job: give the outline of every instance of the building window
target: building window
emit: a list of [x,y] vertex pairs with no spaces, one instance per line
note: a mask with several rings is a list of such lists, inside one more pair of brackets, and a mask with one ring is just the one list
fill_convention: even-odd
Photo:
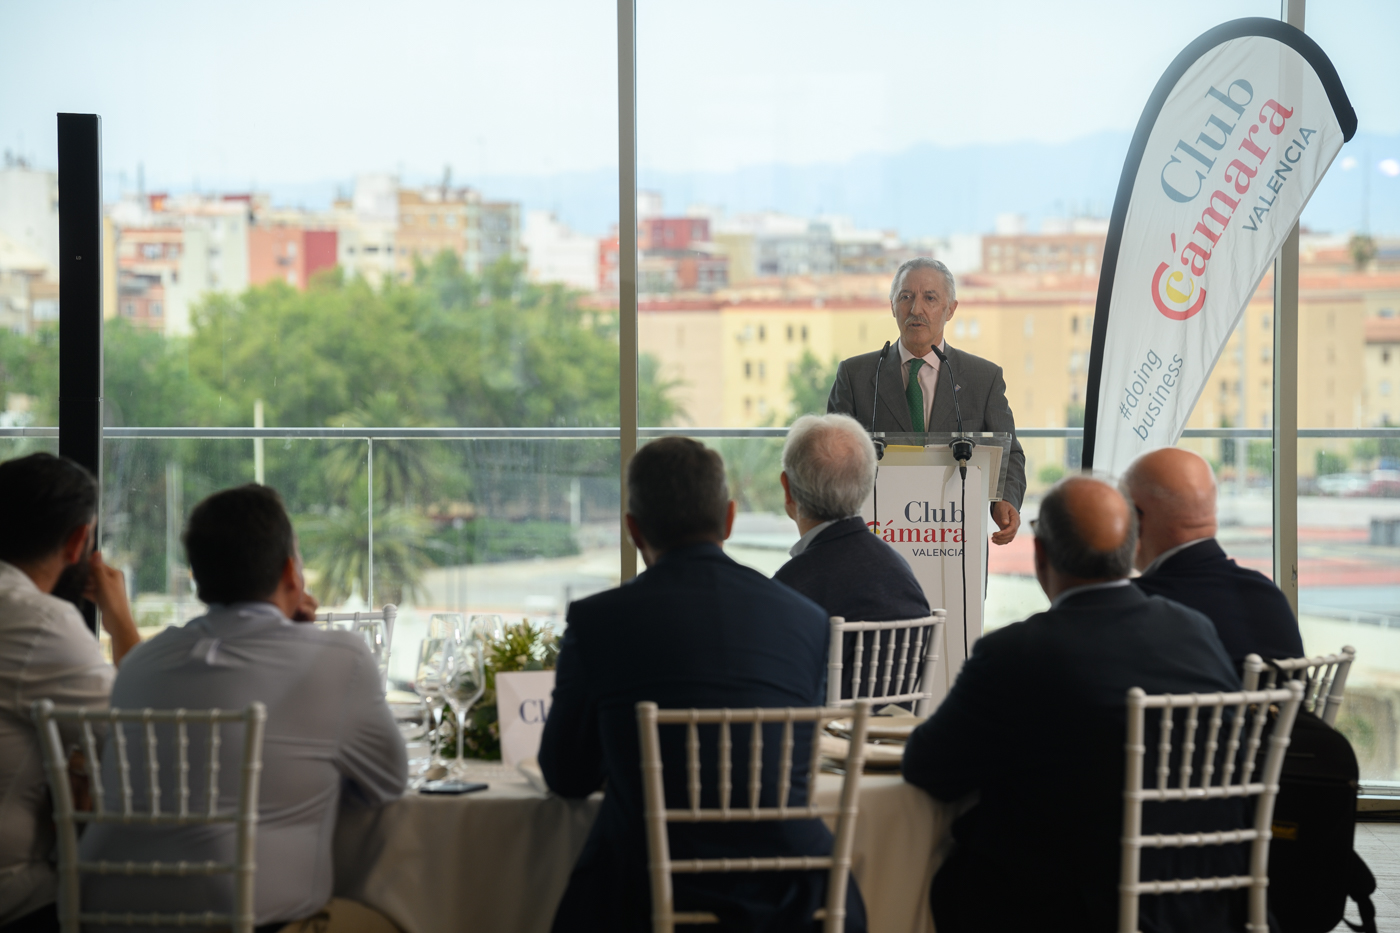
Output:
[[[801,328],[801,339],[804,343],[808,341],[808,327],[804,325]],[[865,326],[861,325],[861,336],[863,340],[865,336]]]
[[1076,316],[1072,316],[1070,320],[1070,329],[1072,334],[1078,333],[1079,327],[1079,318]]
[[973,339],[979,337],[980,333],[980,323],[978,319],[971,319],[968,326],[969,326],[970,335]]
[[794,341],[794,329],[792,325],[788,325],[786,329],[786,335],[788,343]]
[[758,339],[761,343],[766,340],[766,329],[764,325],[760,325],[758,329]]
[[1025,319],[1024,326],[1024,333],[1026,337],[1032,337],[1034,334],[1034,318],[1028,315]]
[[1384,364],[1389,364],[1391,356],[1389,348],[1383,348],[1381,352],[1381,362]]
[[966,329],[965,328],[965,322],[960,319],[955,322],[954,331],[954,336],[960,338],[965,336]]
[[747,379],[752,377],[752,363],[749,361],[745,361],[744,366],[744,377]]
[[148,306],[148,315],[151,317],[163,317],[163,309],[162,302],[158,301],[151,301]]
[[1382,380],[1379,385],[1379,391],[1381,396],[1390,396],[1391,384],[1388,380]]
[[760,361],[758,365],[758,377],[761,381],[766,379],[766,361]]
[[131,318],[135,316],[136,310],[134,302],[124,302],[121,307],[122,313],[126,317]]

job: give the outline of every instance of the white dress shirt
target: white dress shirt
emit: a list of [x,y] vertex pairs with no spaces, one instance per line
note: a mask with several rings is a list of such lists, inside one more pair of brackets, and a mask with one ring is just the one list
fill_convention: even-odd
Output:
[[[932,349],[924,357],[916,357],[905,345],[901,339],[898,343],[900,358],[900,368],[902,383],[907,394],[910,365],[910,361],[917,358],[924,362],[918,373],[919,384],[923,394],[925,431],[929,430],[929,420],[935,395],[937,391],[941,360]],[[946,340],[939,347],[946,355]]]
[[[256,924],[294,920],[310,916],[329,902],[332,892],[332,841],[343,784],[368,804],[379,805],[400,797],[407,779],[404,743],[387,706],[376,664],[359,635],[290,622],[270,603],[253,602],[211,607],[209,614],[164,632],[132,651],[124,660],[111,697],[114,707],[242,709],[255,700],[267,706],[256,842]],[[81,859],[230,861],[235,850],[232,825],[156,829],[104,824],[91,826],[80,841]],[[163,911],[225,909],[231,905],[232,877],[152,879],[89,875],[84,878],[83,903],[86,910],[126,911],[148,908],[159,900]],[[227,809],[236,806],[243,728],[235,725],[222,727],[220,798]],[[205,807],[204,732],[190,727],[190,809]],[[175,753],[168,730],[159,740],[163,806],[177,805]],[[145,787],[142,756],[132,755],[133,789]],[[109,788],[119,787],[112,756],[104,756],[104,784]],[[142,789],[135,794],[137,810],[149,806]],[[136,732],[129,741],[139,748]]]
[[835,520],[829,520],[816,525],[803,535],[799,539],[789,550],[790,557],[796,557],[807,549],[815,538],[821,534],[824,530],[833,524]]
[[[41,591],[23,571],[0,560],[0,926],[54,901],[56,894],[51,806],[36,732],[31,722],[30,705],[41,698],[60,704],[105,708],[115,671],[104,659],[97,641],[74,605]],[[62,733],[66,741],[77,742],[76,730]]]

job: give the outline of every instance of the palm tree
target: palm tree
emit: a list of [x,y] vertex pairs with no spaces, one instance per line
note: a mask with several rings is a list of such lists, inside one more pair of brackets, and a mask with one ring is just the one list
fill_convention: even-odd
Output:
[[[406,440],[402,441],[382,441],[374,446],[376,499],[391,505],[423,504],[433,500],[439,485],[440,472],[431,455],[430,442]],[[404,409],[396,392],[379,389],[356,409],[328,419],[327,424],[334,427],[367,428],[388,426],[415,427],[420,422]],[[357,438],[332,443],[326,458],[325,473],[333,487],[350,488],[363,481],[368,466],[365,443]]]
[[[300,517],[298,521],[306,566],[315,573],[319,599],[328,604],[342,604],[355,593],[367,598],[369,566],[369,526],[364,511],[335,506],[323,513]],[[419,594],[422,573],[431,564],[425,546],[432,524],[419,513],[399,506],[375,515],[373,542],[375,603],[397,603]]]

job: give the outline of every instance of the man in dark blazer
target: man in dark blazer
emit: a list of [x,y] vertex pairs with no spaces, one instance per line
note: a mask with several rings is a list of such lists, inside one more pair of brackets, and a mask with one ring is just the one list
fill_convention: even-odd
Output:
[[[1151,694],[1235,691],[1241,684],[1209,620],[1191,609],[1141,593],[1127,581],[1135,546],[1133,513],[1116,488],[1096,479],[1075,476],[1058,484],[1044,497],[1035,528],[1035,568],[1042,587],[1053,602],[1049,610],[981,637],[944,703],[910,738],[903,761],[904,777],[942,801],[955,801],[977,792],[978,801],[953,824],[955,848],[933,881],[931,903],[938,933],[1021,931],[1116,931],[1127,692],[1137,686]],[[1143,898],[1142,930],[1189,933],[1242,929],[1241,901],[1229,894],[1214,893]],[[1244,873],[1248,861],[1241,845],[1191,850],[1145,850],[1144,879]],[[1144,814],[1144,833],[1235,828],[1249,825],[1244,806],[1235,800],[1149,806]],[[1149,734],[1147,773],[1155,771],[1155,739]]]
[[[720,455],[687,438],[673,437],[653,441],[637,452],[628,467],[627,527],[648,569],[621,587],[572,603],[558,661],[553,700],[538,759],[549,787],[564,797],[583,797],[606,787],[603,803],[557,911],[553,930],[644,933],[651,925],[636,703],[649,699],[663,708],[811,707],[824,705],[824,680],[829,628],[825,611],[794,591],[730,560],[721,549],[735,516]],[[679,874],[674,879],[676,909],[715,912],[729,929],[752,931],[814,930],[811,914],[824,904],[826,872],[765,872],[728,874]],[[753,823],[674,825],[668,830],[673,859],[830,854],[833,838],[821,820]],[[668,805],[685,806],[684,729],[661,729]],[[776,806],[780,728],[765,736],[762,806]],[[710,805],[718,805],[716,728],[701,729],[702,773]],[[746,727],[735,727],[733,774],[747,774],[749,741]],[[846,931],[865,930],[864,907],[851,881]],[[797,729],[797,761],[810,754],[811,729]],[[794,779],[791,803],[807,801],[808,781]],[[740,779],[733,800],[748,805],[747,782]]]
[[1240,671],[1246,656],[1254,652],[1266,660],[1302,657],[1305,653],[1298,622],[1284,594],[1264,574],[1240,566],[1227,556],[1217,541],[1216,482],[1209,464],[1194,452],[1177,448],[1163,448],[1140,456],[1123,476],[1123,490],[1136,507],[1141,529],[1134,563],[1143,574],[1133,582],[1146,594],[1165,597],[1197,610],[1211,619],[1229,656]]
[[[830,615],[853,621],[884,621],[920,618],[929,615],[929,605],[906,559],[869,530],[858,511],[873,489],[877,456],[870,438],[857,421],[842,414],[805,415],[791,425],[782,455],[783,471],[780,476],[787,514],[797,523],[801,537],[790,551],[791,558],[773,577],[820,605]],[[844,654],[842,698],[851,697],[855,633],[847,633]]]
[[[947,267],[937,260],[918,258],[904,262],[894,276],[890,294],[891,308],[901,333],[897,346],[852,357],[840,362],[828,402],[828,412],[845,413],[875,432],[925,433],[958,431],[957,408],[961,409],[963,431],[972,432],[1005,432],[1013,435],[1003,499],[992,503],[991,515],[999,529],[990,539],[1001,546],[1013,540],[1020,524],[1019,512],[1026,487],[1024,452],[1015,435],[1014,417],[1006,397],[1006,387],[1001,368],[992,362],[947,345],[943,334],[957,307],[955,280]],[[878,403],[875,397],[877,369],[880,374]],[[954,386],[960,404],[954,404]]]

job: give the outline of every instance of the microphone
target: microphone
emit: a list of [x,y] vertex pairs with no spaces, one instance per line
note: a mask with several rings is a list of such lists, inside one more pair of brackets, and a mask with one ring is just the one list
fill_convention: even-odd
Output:
[[949,358],[940,347],[935,344],[932,348],[940,360],[941,366],[948,371],[948,378],[953,394],[958,435],[949,444],[959,465],[961,476],[965,481],[967,464],[972,454],[973,442],[965,434],[959,399],[960,386],[956,383]]
[[878,403],[878,388],[880,371],[891,346],[891,342],[887,341],[880,353],[875,374],[875,393],[872,402],[872,409],[870,423],[870,431],[877,455],[877,460],[881,460],[885,451],[885,441],[881,438],[875,438],[875,422]]

